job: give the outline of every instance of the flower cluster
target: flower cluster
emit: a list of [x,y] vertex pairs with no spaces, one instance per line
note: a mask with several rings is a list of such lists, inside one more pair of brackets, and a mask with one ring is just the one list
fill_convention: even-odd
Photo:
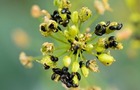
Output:
[[[115,31],[117,31],[121,29],[123,25],[120,23],[107,21],[107,22],[103,21],[96,25],[95,29],[90,31],[85,29],[81,28],[82,24],[90,18],[92,14],[91,10],[87,7],[83,7],[78,11],[72,11],[70,10],[71,4],[69,0],[54,0],[54,5],[58,7],[58,9],[56,10],[51,14],[44,10],[41,12],[44,12],[44,20],[40,25],[39,30],[43,36],[48,37],[50,37],[55,40],[59,42],[58,44],[55,44],[55,42],[46,42],[42,44],[41,50],[42,54],[42,58],[37,61],[43,65],[45,70],[50,69],[51,69],[53,73],[52,74],[51,79],[55,81],[60,81],[69,88],[73,87],[74,88],[79,86],[79,82],[81,79],[81,73],[84,77],[88,77],[90,71],[94,72],[98,72],[99,71],[98,66],[96,60],[96,58],[102,63],[107,66],[109,66],[116,60],[111,56],[110,52],[110,49],[122,49],[123,47],[121,43],[116,40],[115,36],[104,37],[100,37],[106,34],[107,35]],[[90,59],[88,59],[88,58],[85,54],[89,54],[90,55],[94,57]],[[97,39],[98,37],[98,40],[94,40]]]

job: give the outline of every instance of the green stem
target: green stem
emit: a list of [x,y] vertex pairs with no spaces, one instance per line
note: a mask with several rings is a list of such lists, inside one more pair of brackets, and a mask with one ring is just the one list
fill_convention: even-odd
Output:
[[70,47],[56,47],[55,50],[67,49]]
[[42,59],[43,56],[36,56],[38,57],[34,57],[33,56],[32,61],[34,61]]
[[90,42],[96,39],[98,36],[94,36],[96,37],[92,37],[88,42]]
[[86,27],[90,27],[93,23],[99,16],[99,14],[96,14],[93,18],[87,25]]
[[99,56],[98,55],[92,52],[91,54],[95,56]]
[[75,60],[78,62],[78,59],[79,51],[78,49]]
[[63,52],[56,56],[59,57],[65,54],[66,53],[68,52],[66,51]]
[[84,60],[83,56],[82,58],[82,53],[80,51],[80,56],[81,60]]
[[68,43],[58,38],[53,36],[54,35],[50,35],[50,37],[56,40],[65,44],[69,44]]
[[58,31],[58,32],[61,36],[65,37],[65,36],[62,31]]

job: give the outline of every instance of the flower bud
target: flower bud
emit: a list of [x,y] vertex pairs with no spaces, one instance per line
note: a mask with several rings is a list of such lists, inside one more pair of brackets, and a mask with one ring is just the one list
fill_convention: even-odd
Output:
[[71,37],[75,37],[78,33],[79,32],[78,28],[74,25],[72,25],[69,30],[69,34]]
[[48,56],[43,57],[41,61],[40,62],[41,64],[49,66],[53,68],[56,66],[56,63],[52,61],[50,57],[52,57],[48,55]]
[[82,8],[79,13],[79,18],[81,22],[83,22],[87,20],[91,17],[91,12],[92,14],[91,10],[86,7],[82,7]]
[[100,38],[99,40],[98,38],[98,41],[96,45],[96,49],[95,47],[96,52],[101,52],[105,51],[105,39],[104,38]]
[[87,44],[85,50],[89,52],[91,52],[93,49],[94,48],[92,44]]
[[58,9],[58,12],[61,12],[59,14],[62,19],[62,20],[66,20],[67,18],[67,14],[64,13],[64,14],[61,13],[63,9],[59,8],[61,9]]
[[120,50],[124,48],[123,47],[122,43],[118,43],[116,47],[116,48]]
[[105,54],[102,54],[98,55],[98,60],[102,63],[107,66],[109,66],[115,61],[113,57],[111,55]]
[[62,4],[62,8],[70,8],[71,6],[71,4],[69,0],[61,0]]
[[84,77],[88,77],[89,73],[89,69],[84,65],[82,65],[81,70]]
[[61,3],[60,0],[54,0],[54,2],[53,2],[55,6],[58,6],[59,7]]
[[73,61],[72,68],[72,72],[77,72],[79,68],[79,63],[75,61],[74,63]]
[[67,37],[69,37],[69,33],[68,30],[64,30],[64,33],[65,37],[69,38]]
[[71,16],[71,19],[72,21],[75,25],[78,24],[78,18],[79,20],[78,16],[78,12],[76,11],[74,11]]
[[73,79],[73,83],[77,85],[78,85],[79,80],[78,79],[77,75],[74,75]]
[[63,59],[63,63],[65,67],[69,67],[69,66],[71,63],[71,58],[69,56],[65,56]]

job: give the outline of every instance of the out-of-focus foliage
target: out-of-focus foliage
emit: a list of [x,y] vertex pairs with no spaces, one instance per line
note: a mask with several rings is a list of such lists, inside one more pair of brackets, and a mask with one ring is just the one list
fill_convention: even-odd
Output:
[[[11,0],[13,1],[8,0],[4,0],[0,2],[0,27],[1,31],[0,36],[0,90],[54,90],[58,87],[58,90],[64,90],[64,89],[60,83],[56,84],[54,84],[54,82],[50,80],[50,74],[49,72],[45,72],[39,65],[35,63],[35,67],[31,69],[27,69],[23,67],[20,63],[18,56],[21,51],[25,51],[28,53],[26,54],[35,55],[42,54],[39,51],[41,46],[40,46],[45,40],[50,41],[41,36],[38,30],[40,21],[35,19],[31,16],[30,11],[31,7],[35,4],[39,5],[41,9],[46,9],[51,13],[54,8],[51,6],[53,2],[52,3],[53,0],[18,0]],[[133,45],[136,45],[136,43],[132,41],[135,39],[131,37],[128,39],[123,41],[124,48],[123,51],[115,51],[113,56],[117,59],[115,63],[110,67],[107,67],[100,65],[100,73],[93,74],[89,77],[87,81],[85,81],[85,79],[82,80],[81,87],[88,86],[88,85],[99,86],[104,90],[140,90],[140,85],[139,87],[140,80],[139,75],[140,77],[139,67],[140,69],[140,62],[139,58],[140,48],[134,49],[133,50]],[[125,1],[121,0],[109,0],[110,5],[113,10],[113,12],[106,12],[105,11],[104,16],[100,16],[96,21],[96,23],[92,26],[95,26],[99,21],[103,20],[118,21],[123,22],[124,26],[132,26],[134,29],[134,33],[132,33],[132,36],[136,35],[136,34],[140,36],[140,23],[139,26],[135,26],[135,24],[130,21],[135,20],[140,20],[139,18],[140,10],[139,12],[140,5],[139,0],[126,0]],[[91,10],[93,8],[93,16],[95,11],[93,7],[93,1],[94,0],[77,0],[75,3],[75,0],[71,0],[72,3],[74,3],[74,8],[80,8],[84,5],[88,6]],[[13,34],[18,28],[21,28],[26,35],[21,35],[22,37],[26,36],[30,40],[25,42],[21,44],[20,45],[26,44],[25,45],[24,47],[20,46],[16,43],[16,39],[21,38],[20,35],[15,36],[15,34]],[[131,15],[132,15],[135,19],[130,19]],[[128,1],[128,5],[124,2]],[[140,46],[138,42],[137,46]],[[19,40],[18,43],[20,42]],[[137,55],[132,55],[135,54]]]

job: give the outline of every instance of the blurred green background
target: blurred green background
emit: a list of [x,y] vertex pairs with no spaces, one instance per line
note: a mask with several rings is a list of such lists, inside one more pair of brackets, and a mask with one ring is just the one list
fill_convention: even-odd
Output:
[[[1,0],[0,3],[0,58],[0,90],[57,90],[64,90],[64,89],[61,84],[62,83],[56,83],[50,80],[50,73],[46,71],[42,68],[42,66],[37,63],[34,63],[34,67],[31,69],[27,69],[23,67],[20,63],[19,58],[19,54],[21,51],[25,51],[28,55],[31,55],[36,56],[41,54],[40,52],[40,48],[43,42],[48,40],[46,38],[42,37],[38,30],[38,27],[40,23],[37,19],[35,19],[31,16],[30,12],[32,5],[36,4],[40,6],[41,9],[47,9],[51,14],[56,7],[53,7],[52,2],[54,0]],[[128,40],[123,41],[124,49],[120,51],[113,51],[112,53],[113,55],[116,59],[117,60],[112,66],[108,67],[99,64],[101,73],[92,73],[88,79],[87,80],[88,84],[91,85],[99,86],[104,90],[140,90],[140,56],[140,49],[132,52],[130,50],[130,55],[127,52],[131,45],[129,45],[132,39],[128,39]],[[102,20],[106,21],[108,20],[121,22],[125,25],[123,26],[128,25],[129,21],[129,15],[133,12],[131,12],[130,8],[127,7],[125,2],[123,1],[125,0],[110,0],[109,2],[111,7],[113,10],[113,12],[106,12],[104,15],[97,19],[95,23],[97,23]],[[14,41],[13,38],[19,38],[13,36],[16,30],[20,30],[19,29],[23,30],[23,32],[27,34],[29,39],[27,42],[29,43],[24,47],[20,46],[22,47],[17,46]],[[93,0],[79,0],[77,4],[75,0],[71,0],[72,3],[73,1],[73,7],[79,8],[86,5],[91,9],[93,8]],[[129,56],[134,52],[138,55],[131,57]],[[140,28],[137,28],[137,30],[140,29]],[[84,85],[84,82],[83,84],[80,85]]]

